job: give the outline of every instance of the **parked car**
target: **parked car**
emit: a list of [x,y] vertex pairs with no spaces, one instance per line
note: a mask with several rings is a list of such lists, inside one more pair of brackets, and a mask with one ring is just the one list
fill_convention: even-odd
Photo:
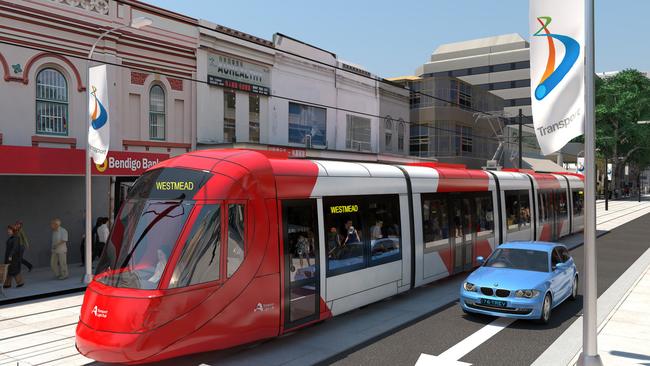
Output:
[[524,319],[535,319],[544,324],[550,321],[552,309],[567,299],[575,300],[578,292],[578,272],[573,259],[564,245],[556,243],[542,242],[514,242],[501,245],[485,260],[479,256],[476,261],[482,265],[467,277],[460,287],[460,304],[463,311],[501,317]]

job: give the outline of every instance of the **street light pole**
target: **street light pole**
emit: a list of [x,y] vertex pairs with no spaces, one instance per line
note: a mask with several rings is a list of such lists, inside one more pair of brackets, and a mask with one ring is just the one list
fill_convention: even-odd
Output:
[[[86,284],[90,283],[92,279],[92,208],[91,199],[92,195],[91,186],[91,162],[89,141],[87,135],[86,140],[85,163],[85,259],[84,257],[85,271],[83,282]],[[88,129],[86,135],[89,130],[91,122],[90,117],[90,93],[92,92],[90,84],[90,68],[94,51],[99,42],[107,35],[112,32],[125,28],[130,28],[139,29],[148,26],[152,24],[152,20],[144,17],[133,18],[130,24],[117,26],[107,30],[98,37],[93,44],[87,56],[86,69],[86,113],[85,117]]]
[[578,360],[579,366],[603,365],[598,353],[597,340],[597,287],[596,254],[596,215],[595,192],[595,64],[594,60],[595,56],[594,48],[595,44],[594,25],[594,0],[584,0],[585,18],[585,133],[585,174],[584,189],[585,193],[584,240],[584,287],[583,310],[583,348]]
[[605,210],[608,211],[609,188],[609,167],[608,158],[606,155],[605,160],[605,179],[604,183],[605,203]]

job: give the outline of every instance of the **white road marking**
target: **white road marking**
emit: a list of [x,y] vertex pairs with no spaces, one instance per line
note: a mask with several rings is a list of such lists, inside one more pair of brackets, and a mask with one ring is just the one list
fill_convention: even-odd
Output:
[[517,319],[502,318],[498,318],[477,331],[438,356],[425,354],[421,354],[415,366],[442,365],[470,365],[470,364],[459,362],[458,360],[479,346],[515,321]]

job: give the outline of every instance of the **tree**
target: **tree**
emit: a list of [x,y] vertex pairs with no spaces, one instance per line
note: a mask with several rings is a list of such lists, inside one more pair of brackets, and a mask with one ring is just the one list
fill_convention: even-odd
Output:
[[596,83],[596,145],[601,156],[609,158],[612,164],[613,188],[620,188],[622,172],[628,162],[647,164],[647,156],[650,152],[650,125],[640,125],[636,123],[643,119],[650,110],[650,79],[637,70],[627,69],[611,77],[597,78]]

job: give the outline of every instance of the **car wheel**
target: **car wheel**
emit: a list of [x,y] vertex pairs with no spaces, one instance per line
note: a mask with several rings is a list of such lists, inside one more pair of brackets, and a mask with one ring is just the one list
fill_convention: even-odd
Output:
[[552,308],[552,302],[551,295],[547,293],[544,298],[542,306],[540,318],[539,319],[539,323],[543,324],[547,324],[550,320]]
[[569,297],[571,301],[575,301],[577,299],[578,291],[578,276],[575,276],[573,281],[572,284],[572,291],[570,297]]

